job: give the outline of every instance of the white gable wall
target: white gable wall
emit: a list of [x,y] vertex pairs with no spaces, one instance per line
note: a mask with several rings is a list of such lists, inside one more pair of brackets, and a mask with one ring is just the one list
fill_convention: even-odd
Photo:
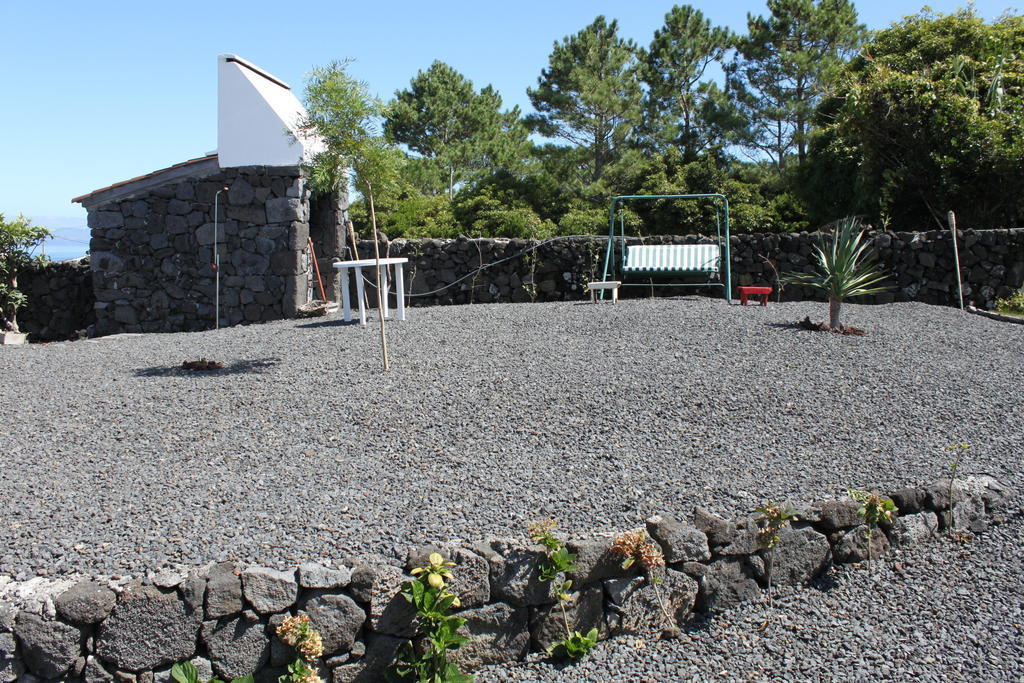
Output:
[[302,139],[297,130],[297,123],[306,112],[288,85],[261,69],[231,54],[218,55],[218,157],[221,168],[256,165],[293,166],[309,159],[319,148],[316,140]]

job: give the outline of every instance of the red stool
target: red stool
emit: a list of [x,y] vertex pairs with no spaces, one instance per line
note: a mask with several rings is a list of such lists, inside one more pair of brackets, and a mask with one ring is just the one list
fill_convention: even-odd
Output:
[[741,305],[747,305],[749,295],[760,295],[760,306],[767,306],[768,300],[773,288],[770,286],[738,286]]

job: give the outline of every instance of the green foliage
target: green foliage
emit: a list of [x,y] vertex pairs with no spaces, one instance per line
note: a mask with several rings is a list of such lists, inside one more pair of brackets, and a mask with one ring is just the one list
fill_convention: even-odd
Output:
[[409,149],[432,163],[420,166],[420,170],[431,170],[434,180],[433,185],[443,187],[449,196],[453,195],[456,187],[497,169],[515,167],[525,155],[527,144],[527,132],[517,107],[508,112],[501,112],[502,98],[492,87],[488,86],[477,92],[470,81],[446,64],[436,60],[427,71],[421,71],[412,80],[408,89],[396,92],[396,98],[386,109],[385,133],[394,141],[405,144]]
[[770,550],[775,548],[781,540],[778,534],[781,529],[798,520],[798,517],[784,506],[771,502],[767,502],[753,510],[761,515],[755,521],[759,528],[757,535],[757,542],[762,548]]
[[735,42],[736,38],[728,28],[713,27],[700,10],[688,5],[673,6],[665,16],[665,25],[656,30],[649,49],[642,54],[642,75],[647,87],[644,104],[644,133],[650,144],[659,151],[670,146],[681,148],[683,159],[691,161],[712,141],[707,134],[714,129],[704,124],[702,117],[705,103],[712,92],[710,83],[703,80],[709,66],[720,61]]
[[900,229],[919,229],[922,223],[942,224],[947,210],[955,210],[962,224],[983,227],[1018,225],[1024,218],[1024,47],[1024,17],[1007,15],[988,25],[969,8],[947,16],[924,12],[878,33],[863,47],[863,56],[848,64],[833,102],[828,104],[822,164],[829,164],[829,158],[844,159],[848,181],[861,199],[856,210]]
[[733,103],[743,125],[733,131],[733,140],[753,151],[767,155],[780,171],[794,154],[799,164],[806,159],[808,138],[815,108],[846,57],[852,53],[864,36],[864,26],[858,23],[855,7],[847,0],[768,0],[769,17],[748,15],[748,35],[739,40],[737,59],[727,67],[727,84],[733,95]]
[[882,524],[891,524],[899,510],[892,500],[876,493],[850,489],[847,493],[852,499],[860,503],[857,513],[864,521],[868,528],[866,532],[868,543],[868,561],[871,562],[871,539],[878,526]]
[[599,635],[597,628],[593,628],[585,635],[578,631],[573,631],[562,640],[550,647],[548,651],[555,658],[572,661],[578,661],[585,657],[593,647],[597,644]]
[[970,450],[970,445],[964,442],[949,445],[946,450],[954,454],[954,460],[949,465],[950,474],[949,483],[947,494],[948,498],[948,506],[946,510],[946,524],[951,534],[954,532],[954,493],[955,481],[962,461],[968,450]]
[[[533,541],[543,546],[546,551],[546,558],[539,564],[540,581],[545,582],[552,580],[562,573],[575,571],[579,568],[575,563],[576,555],[569,552],[564,541],[555,536],[551,530],[556,526],[556,522],[551,520],[530,524],[528,531]],[[569,590],[566,586],[564,590]]]
[[422,683],[469,683],[474,680],[473,676],[462,674],[456,664],[448,661],[448,653],[470,640],[458,632],[465,622],[465,619],[448,615],[451,609],[460,606],[459,598],[447,588],[447,583],[451,578],[451,567],[456,566],[451,562],[446,562],[440,554],[431,552],[427,564],[412,571],[416,579],[403,584],[401,594],[415,609],[425,636],[418,644],[406,642],[399,651],[397,660],[388,671],[388,679],[394,681],[418,681]]
[[996,304],[996,308],[998,312],[1007,315],[1024,316],[1024,285],[1022,287],[1005,299],[997,299]]
[[607,166],[618,158],[640,120],[642,91],[637,75],[636,45],[619,37],[617,21],[598,16],[593,23],[579,32],[554,44],[548,67],[543,69],[536,88],[528,89],[527,94],[538,113],[526,117],[527,125],[543,136],[561,139],[575,146],[578,153],[576,161],[585,173],[587,184],[601,179]]
[[830,327],[836,329],[840,327],[839,315],[841,303],[849,297],[872,294],[885,291],[890,287],[879,285],[888,275],[876,265],[874,256],[869,250],[869,244],[863,239],[864,233],[857,218],[845,218],[836,223],[829,238],[824,239],[815,247],[816,273],[785,273],[782,278],[784,283],[808,286],[821,290],[828,297],[830,305]]
[[[186,661],[175,663],[171,669],[171,677],[178,683],[202,683],[199,677],[196,667],[191,662]],[[254,683],[252,674],[232,679],[230,683]],[[225,683],[217,677],[213,677],[205,683]]]
[[18,290],[17,279],[20,272],[34,265],[47,262],[45,257],[33,253],[51,233],[46,227],[32,225],[30,220],[20,214],[16,219],[6,220],[0,213],[0,331],[19,332],[15,313],[27,303],[24,293]]

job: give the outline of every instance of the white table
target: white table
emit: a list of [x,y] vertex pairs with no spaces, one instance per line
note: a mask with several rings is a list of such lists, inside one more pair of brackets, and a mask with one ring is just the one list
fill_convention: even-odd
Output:
[[[334,262],[333,267],[339,270],[341,275],[343,315],[345,321],[352,321],[352,310],[350,302],[349,269],[354,271],[355,275],[360,322],[361,325],[366,326],[366,309],[364,291],[363,268],[374,268],[378,262],[374,259],[364,259],[360,260]],[[408,262],[408,258],[381,258],[379,262],[381,266],[381,298],[384,316],[388,318],[389,312],[388,295],[388,267],[393,268],[396,291],[396,316],[398,320],[405,320],[404,284],[404,275],[402,265]]]

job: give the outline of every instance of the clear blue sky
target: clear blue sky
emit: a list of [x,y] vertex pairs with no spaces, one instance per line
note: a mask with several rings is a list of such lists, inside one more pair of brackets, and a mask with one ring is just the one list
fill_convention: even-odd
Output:
[[[535,84],[555,41],[580,30],[599,14],[618,19],[622,34],[646,46],[673,3],[669,1],[554,0],[413,2],[288,2],[275,1],[154,3],[99,0],[90,3],[0,0],[0,89],[0,212],[9,217],[21,213],[71,239],[85,240],[85,210],[69,201],[75,196],[212,151],[216,146],[216,54],[236,53],[290,83],[300,96],[306,73],[312,68],[346,56],[356,60],[350,70],[386,100],[435,59],[445,61],[481,87],[489,83],[499,90],[507,105],[531,111],[525,90]],[[871,0],[856,3],[862,23],[879,29],[921,9],[923,3],[913,0]],[[764,2],[729,0],[708,3],[694,2],[713,22],[744,32],[747,12],[766,13]],[[977,0],[976,11],[988,20],[1014,7],[1013,0]],[[965,5],[964,0],[932,0],[931,8],[946,13]],[[65,241],[60,255],[86,250],[84,245]]]

